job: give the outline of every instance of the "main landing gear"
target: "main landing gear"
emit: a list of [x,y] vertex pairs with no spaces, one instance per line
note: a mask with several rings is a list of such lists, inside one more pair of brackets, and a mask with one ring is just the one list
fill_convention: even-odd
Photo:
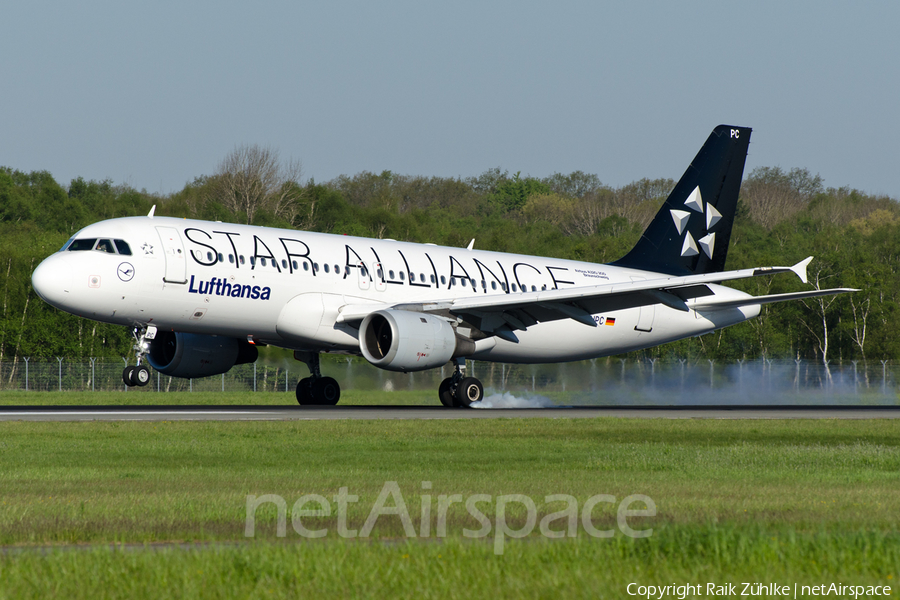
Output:
[[336,380],[330,377],[322,377],[320,370],[319,354],[315,352],[294,351],[294,357],[307,365],[312,376],[300,380],[297,385],[296,392],[297,401],[301,405],[336,405],[340,398],[340,387]]
[[135,339],[134,349],[136,353],[136,366],[126,366],[123,371],[122,377],[126,386],[130,387],[137,386],[142,387],[148,384],[151,376],[149,368],[143,364],[143,360],[149,351],[149,340],[154,339],[157,330],[155,326],[135,326],[132,330],[132,334]]
[[439,387],[439,397],[442,404],[447,407],[469,407],[472,403],[481,401],[484,396],[483,384],[475,377],[465,377],[465,358],[454,359],[456,369],[453,375],[443,380]]

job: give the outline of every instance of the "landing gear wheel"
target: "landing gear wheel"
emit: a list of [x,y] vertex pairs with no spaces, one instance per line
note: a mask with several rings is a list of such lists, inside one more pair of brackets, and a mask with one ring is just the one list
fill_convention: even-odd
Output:
[[442,381],[439,387],[439,396],[441,403],[446,407],[451,408],[458,406],[455,401],[452,388],[452,378],[447,377]]
[[466,377],[460,382],[456,390],[455,396],[460,406],[469,407],[472,403],[481,401],[484,396],[483,386],[477,378],[471,377]]
[[300,405],[336,405],[340,398],[340,389],[339,385],[335,379],[328,377],[315,378],[309,377],[300,380],[297,385],[296,394],[297,400]]
[[308,366],[311,376],[303,379],[298,382],[296,393],[297,400],[300,405],[336,405],[340,398],[340,387],[337,381],[330,377],[321,377],[319,356],[317,352],[299,351],[294,352],[295,359],[302,361]]
[[317,380],[312,383],[312,394],[316,404],[323,405],[336,405],[340,398],[340,387],[336,380],[330,377],[324,377]]
[[136,367],[132,366],[126,366],[123,371],[122,375],[123,381],[127,387],[131,387],[135,385],[133,378],[133,374]]
[[145,386],[149,383],[151,375],[149,369],[145,366],[141,365],[133,368],[131,375],[131,377],[133,384],[141,387]]
[[296,396],[297,400],[300,405],[308,405],[313,404],[312,399],[312,394],[310,384],[312,378],[303,378],[298,383],[296,389]]

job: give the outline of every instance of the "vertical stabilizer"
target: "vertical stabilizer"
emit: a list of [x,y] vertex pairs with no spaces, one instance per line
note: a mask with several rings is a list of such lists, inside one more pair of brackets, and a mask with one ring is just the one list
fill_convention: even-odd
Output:
[[721,125],[715,128],[636,245],[627,255],[612,264],[620,266],[671,274],[699,274],[723,271],[731,234],[751,132],[751,128]]

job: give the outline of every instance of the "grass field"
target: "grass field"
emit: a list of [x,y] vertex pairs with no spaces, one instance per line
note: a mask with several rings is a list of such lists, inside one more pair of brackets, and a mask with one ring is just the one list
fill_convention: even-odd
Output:
[[[272,405],[296,406],[294,392],[223,392],[211,391],[157,393],[145,388],[141,390],[102,392],[52,392],[0,391],[0,406],[27,405]],[[618,391],[608,397],[605,392],[557,391],[542,392],[536,395],[528,391],[511,391],[517,398],[528,399],[537,398],[549,404],[582,406],[587,405],[613,405],[634,406],[659,404],[667,401],[679,403],[678,397],[666,398],[662,392],[649,398],[638,389],[631,395]],[[814,389],[797,393],[792,391],[761,397],[750,403],[790,405],[874,405],[893,406],[900,405],[900,396],[875,393],[823,393]],[[382,391],[351,389],[342,390],[340,405],[402,405],[441,406],[436,391],[431,389]],[[747,397],[726,396],[719,397],[719,403],[747,403]],[[698,404],[709,404],[709,390]],[[488,389],[486,397],[499,392]]]
[[[0,566],[0,597],[293,597],[315,593],[350,596],[449,597],[539,597],[556,596],[625,597],[627,583],[656,584],[746,581],[891,585],[900,574],[900,425],[893,421],[755,421],[576,419],[505,419],[501,420],[419,421],[0,423]],[[548,539],[535,530],[524,539],[505,539],[502,554],[495,553],[498,496],[521,493],[535,501],[539,520],[564,506],[544,499],[551,494],[571,494],[580,509],[591,496],[645,494],[656,504],[656,515],[629,519],[635,529],[653,529],[651,537],[633,540],[618,529],[615,503],[599,503],[591,515],[595,527],[614,530],[611,538],[590,537],[579,520],[574,538]],[[396,481],[418,534],[422,534],[421,505],[432,506],[429,536],[409,538],[398,516],[380,516],[368,539],[345,539],[337,534],[337,516],[302,519],[307,528],[328,530],[324,538],[312,540],[297,534],[288,513],[285,537],[277,536],[277,511],[272,503],[257,508],[254,538],[245,537],[248,495],[274,494],[284,498],[288,509],[305,493],[331,498],[343,487],[360,499],[347,507],[347,526],[360,531],[387,481]],[[463,531],[481,526],[461,501],[447,508],[446,537],[437,537],[434,524],[439,496],[491,495],[479,508],[494,528],[484,539],[467,539]],[[502,517],[511,530],[527,526],[525,506],[512,503]],[[109,543],[148,544],[146,549],[109,550]],[[155,546],[160,542],[186,542],[188,546]],[[566,529],[564,518],[550,529]]]
[[[0,391],[0,406],[27,405],[49,406],[58,405],[260,405],[298,406],[293,392],[181,392],[159,393],[141,390],[136,392],[44,392]],[[400,390],[390,392],[354,390],[342,390],[340,405],[424,405],[441,406],[435,390],[410,391]]]

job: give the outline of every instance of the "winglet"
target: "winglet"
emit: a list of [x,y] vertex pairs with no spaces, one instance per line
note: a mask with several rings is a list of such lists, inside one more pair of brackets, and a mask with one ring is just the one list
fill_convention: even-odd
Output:
[[807,267],[812,260],[813,260],[813,256],[810,256],[791,267],[790,266],[790,270],[796,274],[800,278],[803,283],[808,283],[807,272]]
[[153,205],[147,216],[150,218],[153,218],[155,213],[156,205]]
[[468,245],[466,249],[468,250],[472,250],[474,246],[475,239],[473,238]]

